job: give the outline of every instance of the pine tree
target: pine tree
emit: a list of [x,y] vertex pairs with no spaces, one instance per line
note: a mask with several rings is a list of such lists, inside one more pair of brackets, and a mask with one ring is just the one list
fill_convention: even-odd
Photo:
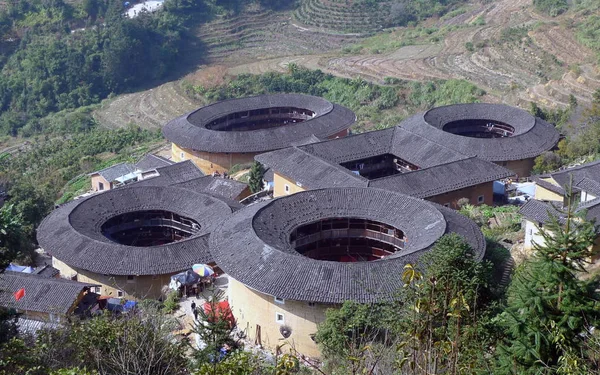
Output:
[[263,184],[264,168],[261,163],[255,161],[252,165],[251,169],[249,173],[249,186],[252,192],[253,193],[257,193],[263,189]]
[[[599,285],[598,279],[581,280],[580,275],[585,272],[593,254],[592,248],[596,235],[596,227],[593,221],[586,220],[584,211],[577,212],[575,206],[571,204],[571,193],[567,197],[568,206],[561,214],[562,218],[552,218],[540,232],[544,244],[534,244],[534,255],[518,269],[508,290],[507,307],[499,317],[499,323],[505,333],[505,339],[498,349],[498,373],[523,374],[587,374],[583,352],[592,327],[596,326],[600,317],[600,297],[596,291]],[[578,368],[577,373],[567,368]]]
[[225,294],[222,290],[216,289],[212,289],[205,305],[198,306],[198,321],[194,325],[193,332],[198,334],[200,340],[205,346],[194,354],[199,363],[217,363],[223,356],[223,352],[224,348],[235,349],[240,345],[233,337],[233,332],[236,326],[231,314],[231,310],[225,311],[221,308],[220,303],[225,299]]

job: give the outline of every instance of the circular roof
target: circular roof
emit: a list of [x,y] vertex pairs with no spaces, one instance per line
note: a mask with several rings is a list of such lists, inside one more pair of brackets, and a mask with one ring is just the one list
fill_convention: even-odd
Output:
[[[400,126],[407,129],[428,139],[465,154],[477,156],[485,160],[496,162],[525,159],[535,157],[555,146],[559,139],[559,134],[555,127],[545,121],[535,117],[521,109],[505,105],[480,103],[452,105],[434,108],[426,112],[415,115],[401,122]],[[466,120],[487,120],[506,124],[515,129],[512,136],[497,138],[476,138],[454,134],[444,130],[444,125],[457,121]]]
[[[232,213],[232,209],[224,202],[212,196],[172,187],[145,186],[120,188],[93,195],[86,199],[73,201],[55,210],[42,222],[37,231],[38,243],[50,254],[68,265],[97,273],[113,275],[150,275],[177,272],[187,269],[195,263],[206,263],[212,261],[208,246],[208,235],[216,225]],[[102,232],[101,227],[107,220],[125,213],[152,210],[168,211],[195,220],[200,226],[200,230],[189,238],[163,245],[146,247],[128,246],[117,243],[107,238]]]
[[[295,145],[304,141],[313,136],[323,139],[336,134],[351,127],[356,120],[356,116],[351,110],[318,97],[299,94],[273,94],[226,100],[206,106],[168,122],[163,128],[163,135],[170,141],[182,147],[200,151],[219,153],[255,153],[271,151]],[[230,114],[251,110],[264,109],[277,107],[290,107],[307,109],[315,113],[315,117],[293,125],[247,131],[221,131],[208,129],[207,125],[217,119]]]
[[[391,298],[402,285],[401,274],[406,263],[414,263],[445,233],[459,233],[469,242],[480,260],[484,256],[485,244],[483,236],[476,224],[452,210],[429,202],[390,191],[371,188],[333,188],[303,192],[271,201],[254,204],[237,212],[212,234],[210,241],[211,251],[217,264],[232,277],[249,287],[263,293],[285,299],[327,303],[340,303],[346,300],[361,302],[375,302]],[[345,218],[365,219],[385,223],[403,231],[408,239],[405,248],[383,259],[367,262],[348,263],[318,260],[306,257],[296,251],[290,241],[292,231],[302,225],[327,218]]]

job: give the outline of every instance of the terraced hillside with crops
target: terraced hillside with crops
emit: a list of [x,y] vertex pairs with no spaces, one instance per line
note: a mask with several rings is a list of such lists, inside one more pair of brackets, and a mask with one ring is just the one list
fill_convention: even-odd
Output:
[[[205,72],[209,66],[219,66],[223,72],[231,74],[250,73],[259,74],[271,71],[285,71],[289,62],[345,77],[358,77],[381,84],[389,77],[413,81],[428,81],[434,79],[465,79],[486,90],[489,100],[527,107],[530,101],[551,108],[566,108],[573,97],[581,104],[589,103],[594,92],[600,88],[600,70],[598,66],[598,52],[580,42],[578,26],[587,13],[568,12],[555,18],[535,11],[531,0],[470,1],[439,18],[433,18],[416,26],[389,29],[370,35],[332,31],[332,25],[340,29],[341,25],[329,21],[327,30],[317,21],[326,15],[311,17],[311,24],[302,18],[310,4],[338,8],[331,16],[352,18],[352,1],[302,0],[298,9],[280,12],[269,11],[256,7],[236,16],[218,19],[201,27],[197,32],[206,49],[204,64],[198,72]],[[97,114],[109,126],[123,126],[132,121],[148,127],[158,127],[175,112],[183,112],[195,105],[180,87],[181,83],[171,83],[142,93],[130,94],[106,104]],[[181,108],[171,103],[187,103]],[[321,8],[313,7],[311,11],[318,12]]]

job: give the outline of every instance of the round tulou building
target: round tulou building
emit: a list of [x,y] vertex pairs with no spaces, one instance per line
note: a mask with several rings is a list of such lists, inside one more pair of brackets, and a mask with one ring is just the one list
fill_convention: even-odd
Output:
[[213,260],[208,247],[209,235],[217,225],[234,211],[225,201],[213,196],[175,187],[155,186],[134,186],[112,190],[81,200],[75,200],[53,211],[39,226],[37,236],[40,246],[53,257],[53,266],[59,270],[62,276],[83,282],[101,285],[95,292],[103,295],[138,299],[163,297],[161,288],[169,283],[171,275],[189,269],[194,263],[209,263]]
[[216,262],[229,276],[229,303],[240,328],[252,340],[272,349],[286,341],[304,355],[319,356],[319,350],[313,339],[319,323],[325,319],[325,309],[337,306],[348,300],[364,303],[390,300],[402,286],[401,274],[406,263],[417,263],[420,256],[430,250],[436,241],[446,233],[456,233],[464,237],[472,247],[478,260],[484,256],[486,242],[476,224],[452,210],[436,204],[390,191],[371,188],[331,188],[303,192],[269,201],[255,204],[238,211],[210,236],[211,251]]
[[228,171],[233,165],[251,163],[257,154],[303,144],[346,136],[356,117],[354,113],[345,107],[332,103],[322,98],[298,94],[274,94],[227,100],[206,106],[168,122],[163,129],[163,134],[172,144],[172,161],[192,160],[206,175],[215,172],[222,173]]
[[496,163],[511,170],[520,177],[529,176],[533,167],[535,157],[555,147],[559,139],[559,134],[554,126],[543,120],[535,117],[524,110],[506,105],[477,103],[473,104],[461,104],[438,107],[411,117],[401,122],[400,126],[425,138],[467,155],[474,155],[482,159]]

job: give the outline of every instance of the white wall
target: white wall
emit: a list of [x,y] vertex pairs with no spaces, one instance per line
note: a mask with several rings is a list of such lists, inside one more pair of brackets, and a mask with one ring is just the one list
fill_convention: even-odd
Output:
[[539,245],[543,245],[544,241],[543,237],[539,234],[539,230],[536,224],[530,221],[526,220],[525,223],[525,231],[524,250],[532,250],[534,242]]
[[594,199],[596,199],[596,197],[586,192],[582,191],[581,193],[581,197],[580,201],[583,203],[584,202],[590,201]]

